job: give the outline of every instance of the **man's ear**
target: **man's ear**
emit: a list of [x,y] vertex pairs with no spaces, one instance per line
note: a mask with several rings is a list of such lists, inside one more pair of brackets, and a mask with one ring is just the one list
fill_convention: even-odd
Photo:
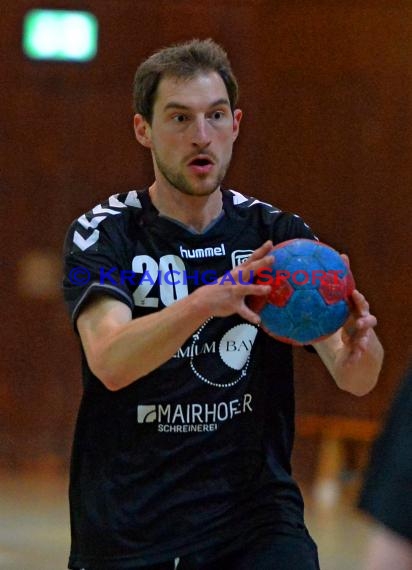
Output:
[[134,130],[136,138],[140,144],[147,148],[152,148],[151,129],[150,125],[144,117],[140,114],[136,114],[134,117]]
[[233,113],[233,141],[235,141],[238,136],[239,132],[240,124],[243,114],[241,110],[239,109],[235,109]]

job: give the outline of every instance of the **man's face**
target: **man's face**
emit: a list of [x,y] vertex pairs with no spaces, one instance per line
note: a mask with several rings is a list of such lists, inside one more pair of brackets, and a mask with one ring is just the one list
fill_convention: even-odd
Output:
[[196,196],[205,196],[211,194],[220,186],[231,160],[233,144],[238,134],[241,117],[241,110],[231,111],[226,88],[222,79],[216,72],[197,75],[192,79],[185,80],[168,77],[162,79],[159,84],[153,110],[152,124],[146,127],[148,146],[152,152],[157,184],[171,186],[185,194]]

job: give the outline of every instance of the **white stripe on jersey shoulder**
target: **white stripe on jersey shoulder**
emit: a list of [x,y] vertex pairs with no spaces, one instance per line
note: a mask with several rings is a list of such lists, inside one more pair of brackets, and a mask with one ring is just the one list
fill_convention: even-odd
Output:
[[229,191],[233,194],[233,204],[235,205],[244,204],[245,207],[250,207],[259,204],[264,206],[268,208],[270,213],[277,213],[281,211],[281,210],[268,203],[259,200],[252,197],[248,197],[234,190],[230,189]]
[[[251,207],[259,204],[263,206],[269,213],[279,213],[283,211],[276,207],[275,207],[269,203],[261,201],[252,197],[248,197],[232,189],[229,189],[233,196],[233,204],[238,205],[242,204],[244,208],[245,207]],[[291,214],[296,218],[302,221],[303,225],[309,230],[313,233],[311,229],[300,216],[296,214]],[[319,241],[319,239],[314,233],[313,235],[315,240]]]
[[137,190],[133,190],[125,194],[115,194],[111,196],[104,202],[96,206],[91,210],[85,214],[81,215],[77,220],[78,224],[87,231],[83,235],[77,231],[74,232],[73,239],[73,244],[77,246],[80,250],[84,251],[97,243],[99,238],[100,233],[97,227],[109,216],[114,216],[119,214],[128,207],[139,208],[143,208],[137,194]]
[[128,206],[137,208],[141,208],[142,206],[136,190],[132,190],[127,193],[117,193],[111,196],[106,200],[100,204],[96,206],[90,211],[95,214],[103,212],[101,211],[111,214],[117,214],[122,210]]
[[[125,204],[128,206],[139,208],[143,208],[142,207],[140,200],[137,195],[137,191],[135,190],[131,190],[133,191],[129,191],[127,195],[125,200]],[[118,196],[118,195],[119,194],[115,195]]]

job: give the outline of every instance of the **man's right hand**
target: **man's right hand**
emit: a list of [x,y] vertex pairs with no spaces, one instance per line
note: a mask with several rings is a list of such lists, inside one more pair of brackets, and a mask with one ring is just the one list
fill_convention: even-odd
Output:
[[246,305],[245,298],[250,295],[257,296],[264,296],[269,294],[271,289],[270,285],[266,285],[253,283],[253,276],[261,269],[272,266],[273,261],[273,257],[267,254],[273,249],[273,242],[267,241],[260,247],[254,251],[246,261],[232,270],[229,274],[224,276],[224,279],[217,279],[217,283],[209,285],[205,285],[196,290],[193,294],[197,299],[202,311],[209,316],[223,317],[231,315],[236,313],[246,320],[254,324],[260,324],[260,319],[259,315]]

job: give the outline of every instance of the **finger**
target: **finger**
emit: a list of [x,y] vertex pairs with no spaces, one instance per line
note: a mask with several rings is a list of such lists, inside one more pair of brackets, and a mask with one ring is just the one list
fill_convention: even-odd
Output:
[[260,256],[261,255],[265,255],[270,252],[273,248],[274,246],[272,241],[270,240],[268,240],[262,244],[254,253],[256,253]]
[[260,259],[268,254],[273,248],[273,243],[270,239],[261,246],[255,250],[253,252],[249,257],[244,263],[243,265],[256,260]]
[[361,358],[363,353],[364,352],[358,349],[354,349],[350,354],[347,359],[346,364],[348,366],[356,364]]
[[359,330],[355,333],[350,336],[346,339],[346,342],[350,347],[351,354],[354,353],[361,355],[367,351],[371,336],[371,328],[368,328],[364,330]]
[[274,256],[270,255],[269,255],[262,258],[252,262],[248,268],[248,269],[253,270],[261,269],[266,267],[269,271],[274,262]]
[[269,295],[271,291],[271,285],[255,284],[248,284],[246,285],[238,285],[237,291],[243,298],[249,295],[253,295],[262,296]]
[[340,255],[345,263],[348,267],[349,269],[350,267],[350,262],[349,258],[347,254],[342,253],[341,255],[340,253]]
[[261,321],[261,319],[259,315],[251,310],[250,308],[245,305],[243,305],[239,308],[238,313],[241,317],[255,325],[259,325]]
[[354,304],[356,310],[359,316],[366,316],[370,314],[369,311],[369,304],[366,299],[359,291],[355,289],[352,293],[351,297]]
[[351,364],[355,363],[361,359],[366,350],[367,343],[357,343],[356,346],[353,346],[349,355],[349,360]]
[[346,342],[356,343],[360,339],[368,335],[370,330],[377,325],[377,320],[374,316],[369,314],[367,317],[355,319],[351,318],[344,324],[343,330],[345,334]]
[[351,337],[351,342],[353,346],[360,344],[362,340],[363,339],[367,337],[368,337],[368,330],[362,330],[364,329],[360,330],[356,330],[356,331]]
[[376,327],[377,325],[377,320],[375,316],[370,314],[368,316],[357,319],[355,325],[358,330],[365,330]]
[[349,357],[351,363],[353,363],[359,359],[366,351],[368,346],[370,336],[369,329],[366,331],[358,331],[347,336],[347,337],[344,341],[348,346],[350,350]]
[[249,270],[255,269],[266,266],[271,267],[274,261],[274,256],[270,255],[266,255],[266,256],[253,260],[248,259],[247,261],[240,265],[235,268],[235,271],[240,269]]
[[271,256],[266,256],[262,258],[255,261],[250,262],[246,262],[236,267],[232,272],[235,279],[239,278],[242,284],[247,283],[253,282],[254,278],[258,276],[262,272],[260,271],[267,269],[270,273],[274,258]]

